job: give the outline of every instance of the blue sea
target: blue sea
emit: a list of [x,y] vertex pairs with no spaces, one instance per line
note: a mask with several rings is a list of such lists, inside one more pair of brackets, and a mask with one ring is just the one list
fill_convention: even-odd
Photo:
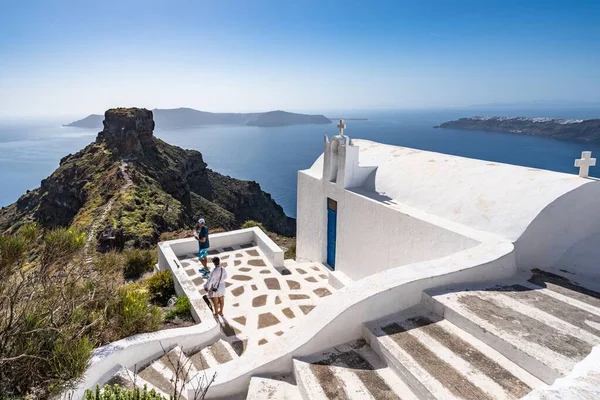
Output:
[[[360,111],[327,113],[331,117],[368,117],[367,121],[348,121],[345,133],[351,137],[486,160],[571,173],[575,174],[574,161],[585,150],[592,150],[592,155],[600,156],[600,144],[561,141],[539,137],[489,132],[434,129],[434,126],[446,121],[468,116],[481,115],[574,118],[580,119],[600,118],[600,108],[538,109],[469,109],[428,110]],[[323,134],[334,135],[337,130],[335,123],[330,125],[308,125],[271,128],[236,126],[214,126],[172,130],[156,130],[155,135],[172,144],[201,151],[210,169],[237,178],[257,181],[265,191],[269,192],[291,217],[296,215],[297,171],[309,167],[323,150]],[[21,194],[40,185],[40,181],[54,170],[63,156],[78,151],[95,139],[98,130],[61,127],[72,120],[53,119],[12,119],[0,120],[0,205],[4,206],[16,201]],[[600,177],[600,164],[589,171],[592,176]]]

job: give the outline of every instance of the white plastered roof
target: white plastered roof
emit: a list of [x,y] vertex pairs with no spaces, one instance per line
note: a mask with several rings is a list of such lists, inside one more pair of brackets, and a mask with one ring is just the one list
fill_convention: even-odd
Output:
[[[378,199],[385,198],[392,203],[400,203],[455,222],[480,230],[496,234],[512,241],[516,240],[541,211],[559,197],[589,182],[575,175],[512,165],[466,158],[361,140],[354,140],[354,145],[360,146],[359,161],[360,166],[378,166],[374,181],[370,180],[360,191],[361,193],[376,192]],[[323,154],[306,173],[320,178],[323,162]]]

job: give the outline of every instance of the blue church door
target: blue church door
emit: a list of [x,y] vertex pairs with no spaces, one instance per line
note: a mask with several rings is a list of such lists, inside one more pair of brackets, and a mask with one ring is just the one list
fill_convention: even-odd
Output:
[[327,199],[327,241],[327,264],[333,269],[335,269],[336,238],[337,211],[337,202],[331,199]]

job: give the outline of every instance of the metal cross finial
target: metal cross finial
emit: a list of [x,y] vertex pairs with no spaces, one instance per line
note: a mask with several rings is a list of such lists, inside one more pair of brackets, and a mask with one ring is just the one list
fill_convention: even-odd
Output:
[[340,118],[339,123],[337,126],[339,130],[340,135],[343,136],[344,134],[344,132],[343,132],[346,127],[346,125],[343,120],[341,120]]
[[587,178],[589,174],[589,166],[596,166],[596,159],[591,157],[591,151],[582,151],[582,158],[575,160],[575,166],[580,168],[579,176],[583,178]]

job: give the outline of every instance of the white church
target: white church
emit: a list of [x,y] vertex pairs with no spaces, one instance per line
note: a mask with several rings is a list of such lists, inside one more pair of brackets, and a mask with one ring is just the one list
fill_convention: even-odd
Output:
[[298,173],[298,259],[323,261],[345,278],[356,280],[387,269],[447,256],[473,247],[482,241],[475,236],[484,235],[508,241],[514,245],[517,265],[525,268],[560,269],[600,276],[594,260],[600,260],[600,221],[593,211],[599,199],[600,186],[596,180],[587,178],[589,166],[596,164],[588,153],[575,163],[582,166],[580,177],[562,173],[471,159],[360,140],[352,140],[343,134],[345,126],[341,120],[339,127],[340,133],[329,140],[325,139],[323,155],[309,169]]
[[[97,349],[82,383],[72,394],[80,397],[85,389],[100,384],[147,387],[166,397],[181,392],[182,398],[195,399],[204,390],[207,399],[455,399],[478,400],[509,399],[600,399],[600,182],[587,174],[596,162],[587,151],[574,163],[580,174],[568,174],[466,158],[354,139],[344,134],[345,124],[340,120],[338,135],[325,139],[323,153],[308,169],[298,172],[297,259],[285,260],[283,251],[257,227],[211,235],[211,252],[224,260],[228,273],[225,316],[216,320],[203,301],[203,283],[194,254],[197,244],[193,238],[160,242],[157,270],[170,270],[175,278],[177,293],[189,297],[197,325],[134,336]],[[174,366],[173,359],[184,364],[186,374]]]

